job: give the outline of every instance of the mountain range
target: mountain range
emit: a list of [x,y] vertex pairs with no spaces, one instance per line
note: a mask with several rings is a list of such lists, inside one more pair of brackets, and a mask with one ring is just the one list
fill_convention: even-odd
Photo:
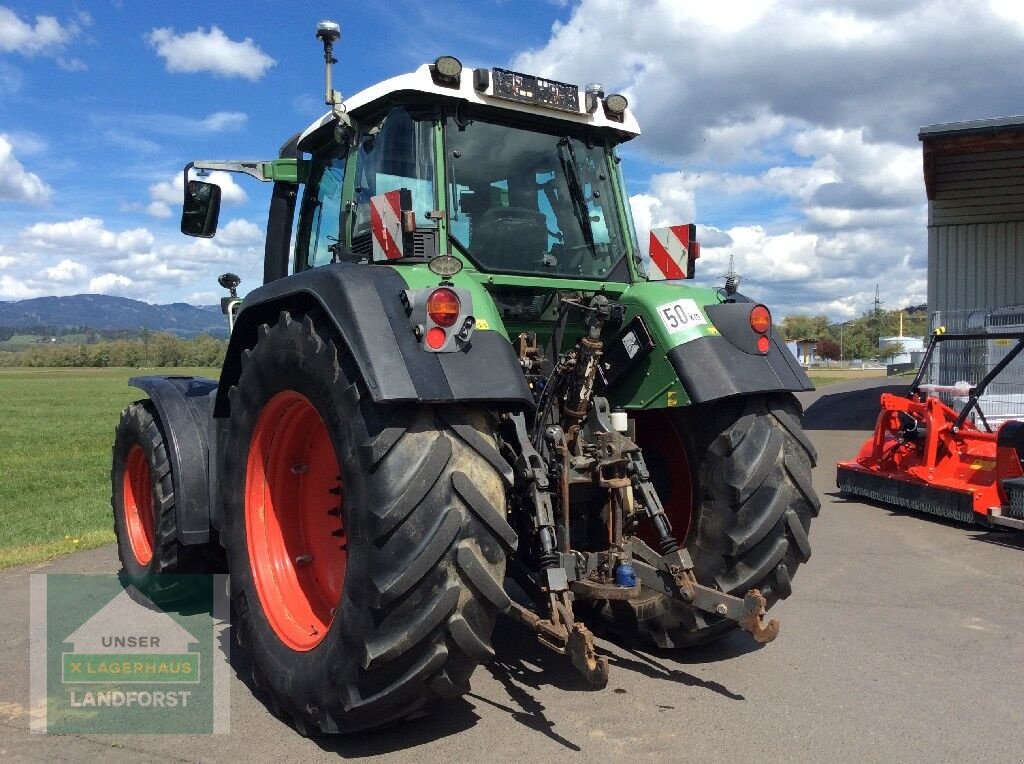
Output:
[[227,336],[227,323],[218,305],[196,306],[187,303],[153,304],[123,297],[95,294],[80,294],[69,296],[48,296],[9,302],[0,302],[0,327],[17,328],[47,327],[56,330],[83,327],[96,330],[122,330],[135,331],[146,330],[171,333],[183,337],[191,337],[201,334],[209,334],[220,337]]

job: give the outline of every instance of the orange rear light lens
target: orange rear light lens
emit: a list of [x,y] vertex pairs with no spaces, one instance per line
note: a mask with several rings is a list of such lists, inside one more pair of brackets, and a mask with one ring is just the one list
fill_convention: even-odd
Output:
[[447,337],[444,330],[435,326],[428,330],[425,337],[426,343],[432,350],[437,350],[444,346]]
[[751,328],[756,332],[763,335],[768,333],[771,327],[771,315],[769,310],[763,305],[757,305],[751,311],[749,320]]
[[763,335],[758,338],[757,343],[757,348],[760,353],[765,354],[769,351],[770,347],[770,341],[768,337]]
[[459,317],[461,306],[458,297],[454,291],[442,286],[431,293],[426,302],[426,311],[429,318],[436,324],[446,328],[454,325]]

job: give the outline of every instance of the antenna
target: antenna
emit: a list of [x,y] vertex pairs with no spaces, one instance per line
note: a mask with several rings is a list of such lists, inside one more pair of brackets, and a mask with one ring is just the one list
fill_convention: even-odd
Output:
[[725,277],[725,292],[730,296],[736,293],[741,279],[740,275],[735,270],[734,254],[730,252],[729,265],[729,269]]
[[325,103],[332,106],[332,111],[340,123],[350,124],[344,107],[342,94],[333,88],[332,81],[332,67],[337,61],[333,54],[333,46],[341,37],[340,27],[338,23],[330,20],[324,20],[317,24],[316,37],[322,41],[324,50],[325,72]]

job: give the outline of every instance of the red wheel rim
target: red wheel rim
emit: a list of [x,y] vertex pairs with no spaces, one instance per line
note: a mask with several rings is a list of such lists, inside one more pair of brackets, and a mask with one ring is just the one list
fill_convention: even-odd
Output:
[[132,446],[128,454],[122,481],[122,492],[125,524],[130,547],[135,558],[139,565],[147,567],[153,558],[154,536],[154,513],[153,490],[150,467],[146,455],[141,446],[136,444]]
[[[685,545],[693,518],[694,497],[692,475],[684,442],[674,422],[664,409],[636,413],[636,442],[641,448],[655,487],[673,530],[673,534],[679,543]],[[657,538],[648,521],[641,525],[639,537],[653,549],[658,550]]]
[[251,441],[247,462],[245,494],[245,522],[250,569],[262,608],[274,632],[285,645],[297,651],[308,651],[320,643],[328,632],[341,599],[345,580],[347,553],[339,463],[323,419],[306,397],[292,390],[276,394],[260,413]]

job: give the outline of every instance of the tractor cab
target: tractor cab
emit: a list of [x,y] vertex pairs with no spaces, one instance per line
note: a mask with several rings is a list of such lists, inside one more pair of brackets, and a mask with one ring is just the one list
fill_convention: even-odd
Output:
[[[293,156],[260,163],[198,162],[190,166],[198,170],[235,169],[268,181],[302,182],[295,241],[288,271],[297,272],[336,262],[422,262],[442,253],[456,256],[468,270],[491,274],[514,274],[628,284],[641,275],[638,249],[615,148],[640,133],[623,95],[604,95],[600,85],[590,85],[580,99],[580,87],[498,68],[467,71],[450,55],[352,96],[303,131],[289,148]],[[205,182],[187,178],[182,232],[206,237],[215,233],[219,195]]]

